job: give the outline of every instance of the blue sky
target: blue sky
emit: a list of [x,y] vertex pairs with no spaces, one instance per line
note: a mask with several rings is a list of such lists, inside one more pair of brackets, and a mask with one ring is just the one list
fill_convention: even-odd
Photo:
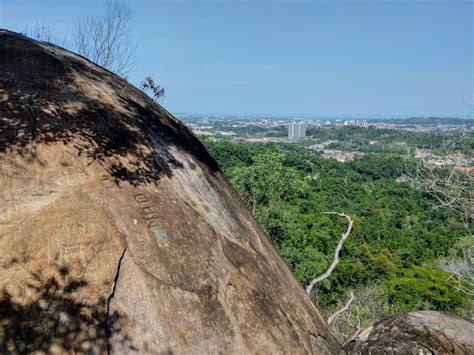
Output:
[[[134,37],[139,43],[137,66],[130,75],[131,82],[137,83],[149,73],[166,88],[166,98],[161,103],[172,112],[290,116],[307,117],[317,116],[398,117],[431,115],[467,117],[468,111],[461,99],[461,94],[473,102],[473,44],[474,5],[472,1],[272,1],[268,0],[240,1],[225,0],[217,1],[171,1],[129,0],[133,13]],[[21,31],[37,22],[53,25],[57,32],[68,33],[72,24],[89,14],[99,13],[103,7],[99,0],[66,1],[62,0],[0,0],[0,27]]]

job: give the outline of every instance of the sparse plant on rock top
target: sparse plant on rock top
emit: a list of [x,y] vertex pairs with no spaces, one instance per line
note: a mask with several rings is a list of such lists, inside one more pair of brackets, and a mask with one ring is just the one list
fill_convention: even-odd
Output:
[[156,102],[158,102],[161,98],[165,96],[165,92],[164,88],[160,86],[161,85],[155,83],[154,79],[150,76],[146,76],[144,80],[142,81],[140,85],[140,89],[146,93]]

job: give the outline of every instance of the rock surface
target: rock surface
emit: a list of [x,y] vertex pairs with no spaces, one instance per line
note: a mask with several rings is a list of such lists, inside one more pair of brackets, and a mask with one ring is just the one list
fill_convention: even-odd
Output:
[[474,324],[464,319],[455,316],[433,311],[419,311],[400,315],[383,320],[368,328],[355,340],[346,345],[347,353],[367,354],[474,354]]
[[323,319],[261,231],[216,164],[193,134],[179,121],[130,84],[79,56],[55,46],[1,30],[0,38],[0,259],[0,352],[23,353],[38,350],[53,353],[91,352],[177,354],[236,353],[287,354],[339,352],[339,345]]

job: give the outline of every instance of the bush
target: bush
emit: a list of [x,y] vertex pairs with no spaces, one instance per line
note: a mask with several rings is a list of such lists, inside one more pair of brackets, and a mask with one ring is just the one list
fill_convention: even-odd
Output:
[[428,267],[412,266],[404,271],[401,277],[395,278],[388,281],[388,300],[392,313],[398,313],[425,309],[441,311],[454,312],[468,300],[466,295],[455,290],[446,283],[449,276],[446,272]]

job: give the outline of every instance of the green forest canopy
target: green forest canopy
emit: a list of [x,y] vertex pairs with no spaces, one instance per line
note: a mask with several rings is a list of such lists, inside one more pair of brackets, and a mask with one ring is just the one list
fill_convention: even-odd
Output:
[[304,286],[325,271],[332,260],[335,247],[346,226],[346,220],[336,216],[320,214],[326,211],[344,212],[354,219],[354,227],[342,250],[341,261],[332,276],[319,285],[315,301],[328,312],[345,299],[349,289],[364,294],[376,287],[381,309],[387,310],[385,315],[421,309],[428,309],[452,312],[467,316],[466,310],[472,310],[472,301],[465,294],[458,292],[446,282],[449,275],[438,267],[439,261],[459,253],[457,245],[465,240],[467,232],[460,217],[450,210],[431,208],[429,194],[411,188],[401,177],[408,164],[401,156],[390,154],[368,155],[350,162],[343,163],[304,152],[293,145],[234,143],[226,140],[214,141],[204,139],[204,143],[220,165],[298,280]]

